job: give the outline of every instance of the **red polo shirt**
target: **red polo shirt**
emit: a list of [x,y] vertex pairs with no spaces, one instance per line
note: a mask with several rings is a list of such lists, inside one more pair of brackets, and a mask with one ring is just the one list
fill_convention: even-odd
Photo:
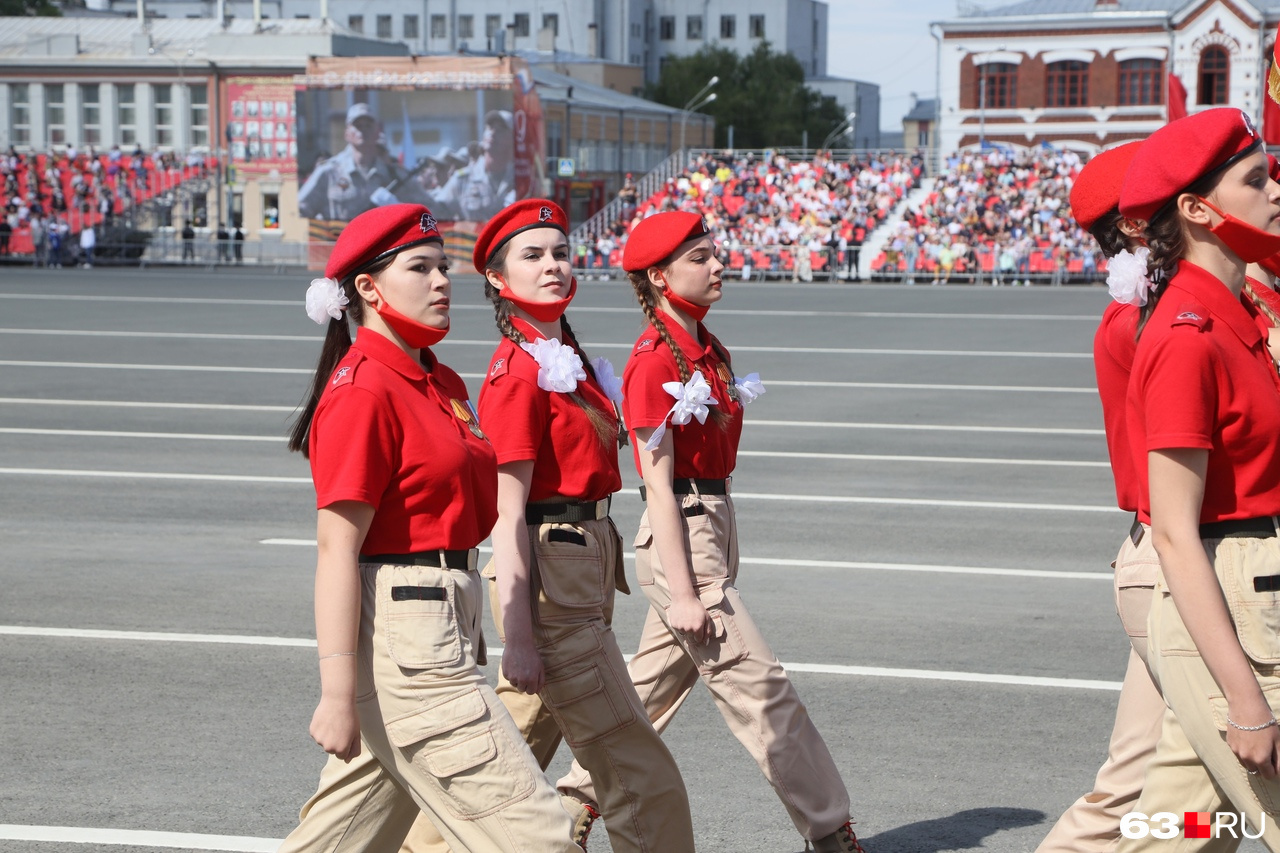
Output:
[[[545,391],[537,385],[539,367],[534,357],[504,336],[490,362],[488,374],[479,396],[480,420],[496,452],[498,464],[534,460],[529,501],[538,501],[558,497],[587,501],[600,500],[622,488],[615,437],[603,442],[584,410],[567,393]],[[612,403],[588,372],[588,379],[579,382],[575,394],[612,421],[616,418]],[[531,342],[541,337],[530,325],[513,321]]]
[[1149,520],[1150,502],[1146,454],[1151,450],[1190,448],[1209,450],[1201,523],[1280,514],[1280,384],[1256,323],[1223,283],[1204,270],[1183,260],[1148,322],[1137,347],[1128,399],[1128,420],[1140,486],[1139,513]]
[[1138,306],[1113,302],[1105,310],[1094,340],[1094,360],[1098,391],[1101,399],[1107,443],[1119,507],[1128,512],[1136,512],[1139,502],[1139,486],[1126,426],[1126,402],[1128,386],[1136,348],[1136,326],[1139,313]]
[[[709,415],[704,425],[693,419],[685,426],[671,426],[675,453],[673,477],[678,478],[727,478],[733,473],[743,422],[743,406],[729,397],[727,384],[732,382],[731,370],[721,362],[710,343],[715,339],[700,322],[697,339],[692,338],[668,315],[658,311],[675,345],[682,351],[691,372],[700,371],[711,388],[711,395],[717,402],[716,407],[730,415],[729,422],[722,427]],[[634,439],[634,429],[656,427],[665,421],[676,399],[662,388],[664,383],[681,381],[675,356],[651,324],[645,330],[634,346],[623,375],[624,419],[633,436],[633,453],[637,471],[640,471],[639,451],[643,443]]]
[[309,451],[318,509],[346,499],[369,504],[377,510],[360,552],[368,555],[446,549],[470,549],[487,537],[497,517],[497,479],[495,454],[488,441],[473,434],[463,418],[472,419],[465,385],[455,372],[436,362],[428,349],[429,371],[382,335],[362,326],[350,351],[339,363],[318,403],[309,437]]

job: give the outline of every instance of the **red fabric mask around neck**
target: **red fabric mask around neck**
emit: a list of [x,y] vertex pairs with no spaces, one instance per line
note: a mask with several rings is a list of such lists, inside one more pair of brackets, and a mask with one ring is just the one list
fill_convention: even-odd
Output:
[[551,302],[532,302],[514,295],[509,285],[503,287],[498,294],[539,322],[553,322],[561,317],[576,294],[576,277],[571,277],[569,291],[564,298]]
[[1225,213],[1206,199],[1198,197],[1200,201],[1216,213],[1223,217],[1223,221],[1210,228],[1210,232],[1231,250],[1235,255],[1246,263],[1256,263],[1269,258],[1280,251],[1280,235],[1270,233],[1247,223],[1230,214]]
[[410,318],[393,308],[375,285],[374,289],[380,298],[380,304],[374,309],[391,330],[395,332],[410,348],[419,349],[431,346],[441,341],[448,333],[448,326],[441,328],[431,327]]
[[698,322],[702,321],[710,310],[710,305],[699,305],[691,302],[679,296],[668,284],[662,292],[670,306]]

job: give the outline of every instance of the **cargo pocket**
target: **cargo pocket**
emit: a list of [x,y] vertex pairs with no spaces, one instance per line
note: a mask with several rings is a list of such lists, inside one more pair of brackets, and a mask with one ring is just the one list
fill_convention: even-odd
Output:
[[1156,576],[1158,572],[1158,565],[1153,566],[1146,563],[1118,564],[1115,575],[1117,611],[1127,635],[1131,637],[1144,638],[1148,636],[1148,620],[1155,598]]
[[[707,510],[704,514],[692,515],[684,515],[682,519],[690,564],[696,582],[724,580],[728,575],[728,567],[723,545],[727,538],[727,531],[719,531],[715,522],[715,517]],[[685,507],[686,514],[690,507]]]
[[[1159,575],[1151,597],[1152,613],[1148,623],[1151,647],[1156,648],[1161,656],[1199,656],[1199,651],[1183,622],[1162,575]],[[1158,635],[1152,634],[1150,629],[1155,629],[1158,624]]]
[[[1221,583],[1242,649],[1256,663],[1267,665],[1280,664],[1280,592],[1272,589],[1280,577],[1280,543],[1276,538],[1263,539],[1222,539],[1210,555]],[[1255,578],[1263,580],[1256,584]]]
[[548,668],[543,698],[565,738],[572,747],[591,743],[618,731],[634,722],[636,715],[629,693],[635,693],[629,681],[624,685],[625,674],[619,674],[610,666],[595,625],[589,624],[556,640],[554,654],[558,660],[556,666]]
[[604,606],[607,596],[606,583],[612,583],[613,578],[604,578],[602,544],[592,532],[573,525],[561,524],[557,525],[541,525],[536,531],[533,543],[535,562],[543,592],[552,604],[566,609],[598,609]]
[[[1280,816],[1280,779],[1267,780],[1260,774],[1251,774],[1237,761],[1237,769],[1250,788],[1262,809],[1269,815]],[[1227,716],[1227,701],[1222,694],[1209,694],[1209,700],[1215,725],[1225,740],[1228,729]],[[1280,683],[1262,687],[1264,696],[1274,715],[1280,710]]]
[[526,762],[520,760],[519,746],[510,740],[503,727],[495,725],[484,697],[478,688],[471,689],[415,710],[412,714],[387,722],[388,739],[398,748],[409,751],[412,762],[436,779],[445,798],[445,806],[455,818],[469,820],[492,814],[529,795],[534,789],[534,779]]
[[637,582],[641,586],[650,586],[654,584],[654,575],[651,562],[653,557],[652,534],[651,529],[646,525],[642,523],[634,540],[633,544],[635,551],[635,566]]
[[725,669],[746,658],[746,646],[734,622],[734,615],[723,608],[723,590],[717,589],[699,596],[710,615],[713,627],[713,636],[705,643],[687,642],[687,647],[700,672],[704,674],[711,674]]
[[421,670],[458,664],[462,657],[462,648],[455,608],[455,588],[448,572],[437,567],[417,566],[384,566],[378,571],[376,583],[377,611],[383,617],[388,655],[402,669]]

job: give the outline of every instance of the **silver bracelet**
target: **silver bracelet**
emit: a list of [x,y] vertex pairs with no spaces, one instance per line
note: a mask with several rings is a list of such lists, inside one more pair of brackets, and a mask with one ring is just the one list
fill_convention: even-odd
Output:
[[319,660],[324,660],[332,658],[347,656],[355,656],[356,652],[342,652],[338,653],[334,653],[325,655],[319,657]]
[[1264,730],[1270,727],[1280,725],[1275,717],[1260,725],[1254,726],[1243,726],[1236,723],[1228,717],[1227,721],[1230,726],[1238,730],[1250,732],[1254,732]]

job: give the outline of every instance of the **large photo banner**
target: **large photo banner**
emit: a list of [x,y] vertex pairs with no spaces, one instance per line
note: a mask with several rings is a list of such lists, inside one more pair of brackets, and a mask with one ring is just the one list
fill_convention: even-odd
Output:
[[297,148],[295,133],[295,86],[291,76],[260,76],[256,77],[229,77],[225,82],[223,126],[226,130],[226,141],[232,165],[238,171],[251,174],[289,173],[293,171]]
[[530,71],[522,60],[506,57],[313,58],[306,73],[295,78],[298,197],[299,215],[309,220],[312,240],[328,242],[354,217],[377,206],[401,202],[421,203],[430,208],[440,223],[452,257],[468,257],[478,231],[490,217],[515,200],[545,193],[544,150],[541,109]]

